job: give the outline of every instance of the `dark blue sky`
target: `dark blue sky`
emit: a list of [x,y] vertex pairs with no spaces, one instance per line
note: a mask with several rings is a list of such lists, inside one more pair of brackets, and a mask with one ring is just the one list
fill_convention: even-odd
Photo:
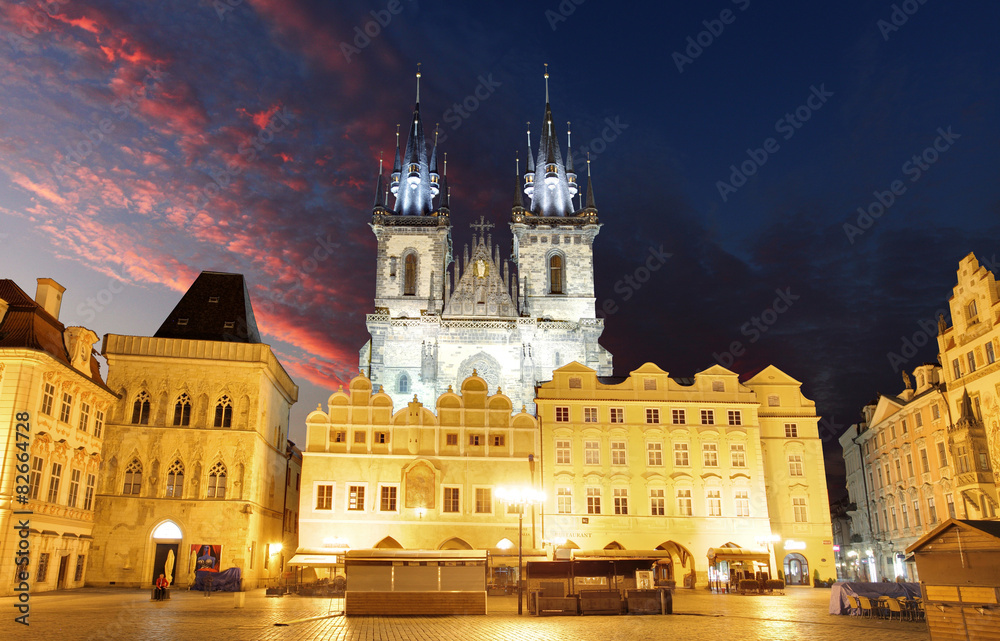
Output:
[[[391,158],[395,123],[406,123],[412,110],[415,65],[423,63],[422,115],[428,126],[440,121],[447,150],[456,248],[471,235],[466,224],[482,215],[498,224],[497,237],[506,247],[515,152],[524,157],[526,121],[540,122],[544,107],[543,63],[550,63],[552,108],[556,121],[572,121],[574,149],[591,149],[597,205],[604,225],[595,245],[598,306],[610,310],[603,339],[621,375],[650,360],[677,376],[689,376],[719,360],[736,340],[744,350],[730,367],[747,376],[771,362],[800,380],[824,417],[831,473],[842,467],[834,437],[877,392],[897,393],[903,384],[887,356],[947,303],[959,259],[970,251],[992,266],[999,236],[998,5],[990,2],[788,2],[614,3],[601,0],[493,3],[266,0],[138,3],[60,0],[0,6],[0,265],[29,291],[36,276],[51,276],[68,286],[62,320],[104,332],[152,334],[200,269],[239,271],[247,275],[262,331],[303,389],[293,415],[292,438],[303,437],[303,416],[355,371],[373,293],[374,238],[367,228],[380,152]],[[859,235],[844,230],[889,189],[895,201]],[[628,284],[653,251],[671,254],[638,290]],[[904,364],[909,369],[936,356],[929,345]]]

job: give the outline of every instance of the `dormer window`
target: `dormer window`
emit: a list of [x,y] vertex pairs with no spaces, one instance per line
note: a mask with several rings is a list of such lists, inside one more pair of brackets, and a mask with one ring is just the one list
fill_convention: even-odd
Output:
[[179,318],[177,321],[177,325],[180,326],[185,326],[189,323],[187,318]]
[[224,323],[224,329],[233,329],[235,325],[235,321],[229,321]]
[[218,303],[219,301],[219,297],[217,296],[210,296],[208,300],[209,303]]

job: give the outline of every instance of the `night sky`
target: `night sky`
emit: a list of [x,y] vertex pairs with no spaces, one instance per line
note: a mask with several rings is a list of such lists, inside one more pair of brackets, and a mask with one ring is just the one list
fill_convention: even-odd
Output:
[[908,369],[935,358],[934,339],[911,357],[889,361],[947,305],[959,260],[971,251],[991,268],[998,259],[1000,138],[999,5],[994,2],[765,2],[758,0],[639,4],[594,0],[480,3],[393,1],[227,0],[176,2],[33,1],[0,3],[0,272],[33,294],[35,277],[51,276],[67,287],[60,320],[106,333],[152,335],[200,270],[239,271],[247,276],[260,329],[302,389],[293,412],[291,438],[302,442],[305,415],[357,371],[358,350],[367,339],[363,314],[373,311],[375,238],[368,228],[380,153],[392,164],[395,125],[411,119],[416,63],[422,63],[421,112],[428,129],[440,122],[442,151],[448,151],[454,245],[459,252],[480,214],[497,224],[494,236],[507,251],[516,154],[526,157],[526,122],[540,123],[544,107],[543,63],[549,63],[552,111],[557,122],[571,121],[577,162],[590,151],[596,200],[603,227],[595,245],[597,307],[608,312],[602,344],[612,352],[618,376],[650,360],[677,376],[690,376],[718,361],[746,377],[771,362],[804,383],[804,393],[818,403],[833,497],[843,492],[837,436],[875,394],[902,390],[898,360]]

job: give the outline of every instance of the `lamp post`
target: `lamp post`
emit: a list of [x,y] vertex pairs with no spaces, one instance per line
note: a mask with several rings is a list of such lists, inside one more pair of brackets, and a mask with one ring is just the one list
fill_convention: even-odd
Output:
[[523,615],[523,601],[522,596],[523,592],[522,577],[523,549],[523,518],[525,506],[538,504],[543,502],[545,497],[542,492],[529,487],[515,488],[498,487],[496,492],[498,499],[503,503],[518,506],[518,563],[517,586],[518,614]]

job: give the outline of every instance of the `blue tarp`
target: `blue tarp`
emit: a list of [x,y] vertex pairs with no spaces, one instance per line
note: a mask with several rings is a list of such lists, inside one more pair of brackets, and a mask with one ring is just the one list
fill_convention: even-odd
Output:
[[239,568],[230,568],[220,572],[215,572],[203,570],[196,572],[196,578],[192,590],[205,591],[210,579],[210,591],[222,591],[233,592],[240,591],[241,587],[241,572]]
[[830,614],[852,614],[848,603],[847,596],[864,596],[874,601],[881,596],[916,598],[920,597],[920,584],[913,582],[906,583],[888,582],[838,582],[832,586],[829,610]]

